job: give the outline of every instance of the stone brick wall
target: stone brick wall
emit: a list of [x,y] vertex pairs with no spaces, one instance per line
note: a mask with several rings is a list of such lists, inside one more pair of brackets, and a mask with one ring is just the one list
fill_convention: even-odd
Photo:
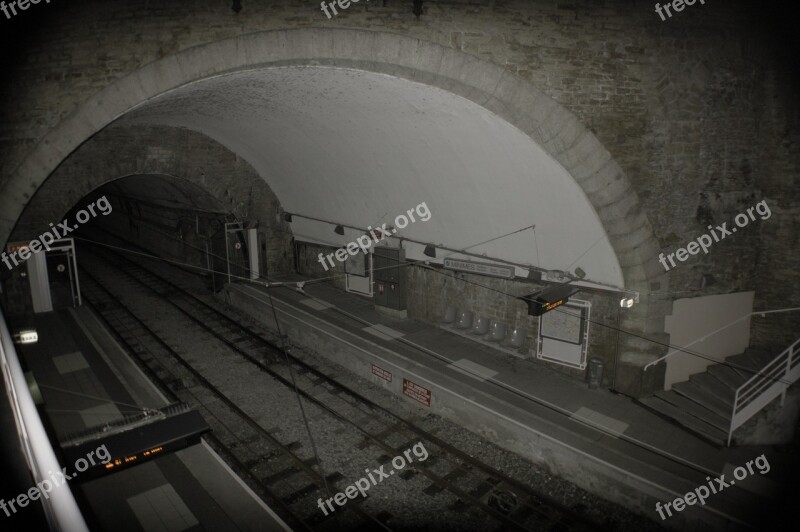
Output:
[[[408,277],[408,306],[409,316],[435,323],[441,322],[448,305],[453,305],[459,310],[471,310],[474,314],[505,322],[509,332],[518,326],[526,331],[525,354],[534,358],[539,326],[539,317],[529,316],[527,304],[516,297],[533,293],[545,286],[529,282],[508,280],[452,271],[440,268],[431,269],[415,266],[406,268]],[[613,296],[580,291],[572,298],[591,302],[587,358],[600,357],[605,365],[604,383],[612,385],[614,361],[616,354],[616,336],[618,299]],[[537,360],[537,362],[581,379],[585,377],[584,371],[553,363]]]
[[[427,3],[419,20],[411,14],[411,2],[389,0],[355,4],[328,21],[316,2],[246,0],[238,16],[222,0],[171,0],[162,2],[91,0],[40,5],[3,24],[15,46],[5,46],[6,81],[0,90],[0,185],[12,177],[16,168],[47,131],[58,124],[97,91],[150,62],[203,43],[263,30],[305,27],[346,27],[396,33],[439,44],[497,64],[529,82],[579,117],[619,163],[642,201],[642,207],[664,252],[672,252],[706,231],[707,224],[720,224],[760,199],[767,199],[774,215],[713,246],[707,255],[692,257],[669,272],[669,289],[655,282],[641,298],[669,307],[673,298],[755,289],[757,309],[799,306],[800,288],[797,259],[800,194],[798,179],[800,107],[791,49],[782,41],[791,20],[773,9],[750,2],[716,2],[693,6],[662,23],[650,3],[579,0],[570,3],[515,1]],[[800,328],[800,312],[783,322],[754,327],[754,341],[789,342]]]
[[[506,322],[509,334],[516,327],[526,330],[525,355],[534,358],[540,318],[528,315],[527,305],[516,297],[531,294],[544,286],[530,282],[514,281],[452,271],[437,267],[432,268],[422,267],[418,262],[411,262],[403,269],[407,282],[408,317],[434,323],[440,323],[449,304],[460,310],[471,310],[474,314]],[[582,291],[572,299],[588,300],[591,304],[587,358],[600,357],[605,365],[604,383],[610,386],[613,382],[617,340],[617,321],[618,300],[612,296]],[[335,260],[335,267],[325,271],[317,260],[319,253],[328,254],[336,249],[330,247],[298,242],[296,247],[298,259],[298,271],[310,279],[326,279],[339,289],[345,290],[343,265]],[[539,360],[535,361],[581,379],[585,378],[585,371]]]

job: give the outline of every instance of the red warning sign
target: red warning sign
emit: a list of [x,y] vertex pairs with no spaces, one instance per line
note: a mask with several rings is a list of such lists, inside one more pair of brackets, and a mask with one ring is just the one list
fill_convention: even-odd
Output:
[[431,401],[431,391],[412,382],[404,378],[403,381],[403,394],[416,400],[426,406],[430,407]]
[[377,376],[389,382],[392,382],[392,373],[380,367],[373,364],[372,367],[372,374]]

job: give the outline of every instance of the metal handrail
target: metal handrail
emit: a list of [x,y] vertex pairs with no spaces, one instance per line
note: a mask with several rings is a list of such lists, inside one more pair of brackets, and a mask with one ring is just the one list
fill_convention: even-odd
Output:
[[[783,368],[776,367],[769,370],[763,369],[752,377],[749,381],[744,383],[749,385],[752,380],[754,385],[744,390],[740,398],[744,404],[750,396],[758,393],[762,388],[770,383],[781,382],[781,377],[786,375],[787,371]],[[772,365],[777,362],[783,365],[784,352],[767,365]],[[746,388],[743,384],[740,388]],[[759,379],[755,379],[755,377],[762,377]],[[758,383],[754,382],[758,380]],[[790,384],[785,382],[784,384]]]
[[[59,471],[61,468],[37,410],[2,312],[0,312],[0,364],[7,389],[8,397],[17,427],[21,447],[33,476],[34,484],[45,480],[47,471]],[[49,493],[49,497],[40,498],[51,530],[63,531],[88,532],[87,526],[72,492],[68,486],[60,486]]]
[[[683,352],[682,349],[685,349],[712,336],[717,333],[749,317],[757,315],[762,315],[777,313],[783,313],[787,312],[800,311],[800,307],[793,308],[780,309],[765,311],[755,311],[743,316],[716,330],[704,336],[693,341],[682,348],[676,349],[657,359],[645,365],[643,369],[645,371],[650,367],[662,361],[676,353]],[[712,357],[705,357],[718,363],[723,363],[725,360],[717,360]]]
[[[737,394],[744,390],[743,396],[745,397],[749,394],[752,395],[752,391],[757,389],[754,385],[750,385],[758,381],[771,381],[780,383],[781,381],[777,379],[774,379],[766,373],[766,369],[770,366],[778,362],[787,357],[791,360],[794,347],[800,342],[800,338],[763,367],[762,370],[755,374],[737,389]],[[788,364],[787,367],[782,369],[784,378],[788,373]],[[750,386],[751,390],[745,390]],[[789,383],[783,382],[784,386]],[[736,408],[736,404],[734,402],[734,408]]]
[[[794,361],[795,348],[800,342],[800,337],[786,349],[766,364],[753,376],[737,388],[734,397],[728,434],[728,447],[731,442],[733,431],[755,414],[752,412],[746,419],[738,420],[737,415],[748,406],[769,391],[779,386],[783,388],[782,392],[784,395],[786,390],[792,383],[785,380],[794,368]],[[775,367],[767,369],[774,365]]]

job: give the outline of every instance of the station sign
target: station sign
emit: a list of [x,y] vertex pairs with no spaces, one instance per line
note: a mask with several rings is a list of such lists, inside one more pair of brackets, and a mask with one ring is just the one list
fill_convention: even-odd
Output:
[[571,285],[559,285],[549,288],[539,293],[535,293],[517,298],[525,301],[528,307],[528,315],[535,316],[540,316],[568,302],[570,297],[579,291],[579,288]]
[[546,299],[541,297],[537,297],[532,300],[528,299],[524,299],[528,306],[528,315],[535,316],[540,316],[564,304],[569,301],[569,298],[563,298],[553,301],[549,301]]
[[515,269],[513,266],[492,264],[459,259],[445,258],[443,263],[444,267],[451,270],[509,279],[515,278]]

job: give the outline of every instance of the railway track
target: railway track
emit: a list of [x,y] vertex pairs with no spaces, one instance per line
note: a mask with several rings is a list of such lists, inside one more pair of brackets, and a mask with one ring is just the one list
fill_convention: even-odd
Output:
[[[118,302],[115,296],[91,274],[82,270],[82,294],[119,341],[169,400],[187,402],[199,410],[213,431],[204,437],[209,444],[250,486],[266,502],[279,512],[295,530],[313,530],[313,525],[320,519],[314,514],[303,516],[290,504],[303,494],[318,492],[324,495],[322,478],[306,459],[300,457],[292,451],[293,445],[285,445],[256,422],[198,371],[177,351],[165,342],[140,319]],[[292,492],[278,488],[291,475],[304,476],[306,480],[305,486]],[[384,529],[383,525],[353,507],[363,520]],[[267,462],[270,466],[271,475],[265,478],[257,470]],[[327,478],[329,485],[334,485],[336,478]]]
[[[462,512],[478,509],[501,530],[600,530],[601,525],[521,483],[442,440],[409,419],[403,419],[298,358],[284,353],[265,337],[194,295],[177,283],[115,252],[93,248],[91,253],[104,259],[114,272],[123,274],[128,282],[146,290],[162,300],[208,335],[227,346],[230,351],[279,383],[294,390],[286,362],[286,355],[294,372],[301,377],[298,381],[298,392],[304,399],[360,434],[360,449],[374,448],[380,452],[379,462],[385,463],[415,442],[422,441],[433,459],[412,464],[401,476],[421,475],[430,483],[424,492],[431,495],[447,491],[454,500],[445,511]],[[277,448],[299,473],[306,474],[308,485],[293,493],[274,493],[276,488],[261,481],[255,484],[270,502],[276,500],[299,522],[308,528],[323,526],[325,520],[314,504],[309,516],[291,505],[299,500],[326,499],[322,478],[308,460],[295,456],[289,448],[270,435],[238,407],[223,400],[229,411],[240,417],[259,439],[271,440],[273,454]],[[123,323],[132,342],[138,334],[153,336],[166,349],[175,350],[167,345],[137,317],[122,307],[114,312],[132,314]],[[105,291],[105,301],[97,302],[105,307],[122,305],[101,281],[86,272],[99,288],[90,287],[85,295],[94,305],[99,292]],[[177,363],[210,393],[218,398],[225,396],[185,361]],[[358,515],[363,526],[386,526],[393,516],[384,514],[372,515]],[[259,478],[248,466],[253,461],[234,456],[237,467],[246,469],[248,478]],[[336,482],[344,476],[334,472],[327,479],[334,492],[339,491]],[[358,513],[358,504],[349,504],[343,507]],[[365,418],[381,422],[365,426]],[[186,402],[195,404],[202,399],[202,395]],[[131,330],[132,319],[140,331]],[[230,435],[238,441],[244,440],[240,435]],[[227,425],[219,420],[224,433]],[[277,472],[273,478],[284,478]],[[169,354],[177,360],[181,355]]]

